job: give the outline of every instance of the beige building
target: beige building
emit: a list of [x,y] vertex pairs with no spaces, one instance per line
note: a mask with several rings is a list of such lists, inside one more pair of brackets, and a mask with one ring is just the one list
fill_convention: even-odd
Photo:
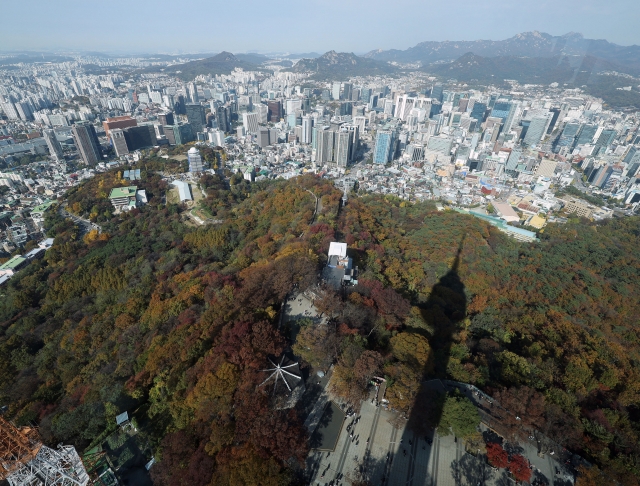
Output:
[[587,204],[587,203],[581,200],[572,198],[561,199],[564,203],[564,210],[568,213],[575,213],[581,217],[590,218],[592,215],[592,210]]
[[557,164],[557,162],[552,160],[547,159],[543,159],[535,171],[535,176],[542,176],[550,178],[554,177]]

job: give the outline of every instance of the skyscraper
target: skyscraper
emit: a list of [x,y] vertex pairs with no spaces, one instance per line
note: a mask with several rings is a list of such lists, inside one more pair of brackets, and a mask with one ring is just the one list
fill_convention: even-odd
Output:
[[343,86],[343,91],[342,98],[345,100],[351,100],[352,96],[352,92],[353,86],[351,83],[344,83]]
[[129,151],[123,130],[115,128],[117,129],[111,129],[111,133],[110,137],[115,151],[117,156],[120,157],[129,153]]
[[332,96],[333,100],[339,100],[340,98],[341,84],[340,82],[334,82],[332,86]]
[[164,126],[167,125],[173,125],[174,123],[174,117],[172,112],[166,112],[168,113],[163,113],[158,115],[158,120],[160,124]]
[[395,132],[392,130],[378,130],[376,137],[376,142],[373,157],[373,162],[379,164],[385,164],[391,161],[394,153],[395,139]]
[[205,107],[197,103],[190,103],[186,105],[186,113],[188,121],[192,128],[195,133],[203,132],[206,124],[205,111]]
[[598,128],[598,126],[594,124],[588,124],[583,126],[578,135],[574,146],[589,144],[591,144]]
[[192,103],[197,103],[199,100],[198,92],[197,90],[197,86],[193,82],[188,84],[188,94],[189,98]]
[[312,144],[312,139],[313,117],[309,115],[302,116],[302,124],[301,143],[306,144]]
[[545,116],[537,116],[531,119],[527,132],[522,143],[527,146],[537,146],[540,142],[546,133],[546,130],[551,119],[553,114],[549,113]]
[[273,101],[269,101],[267,106],[268,108],[268,120],[273,123],[279,122],[282,117],[282,103],[278,99]]
[[258,113],[243,113],[243,125],[245,129],[246,133],[256,134],[259,128],[258,117]]
[[346,130],[342,130],[335,132],[334,139],[334,161],[338,167],[346,168],[350,159],[352,142],[352,137],[350,132]]
[[63,161],[64,159],[62,148],[60,144],[55,135],[54,130],[50,129],[45,129],[43,132],[43,136],[46,142],[51,156],[55,158],[58,161]]
[[431,92],[431,98],[438,100],[441,104],[443,100],[443,88],[442,84],[438,83],[437,83],[433,85]]
[[98,163],[101,159],[101,149],[95,129],[89,122],[78,122],[72,126],[72,135],[76,146],[80,154],[82,159],[86,165],[92,166]]
[[323,164],[327,162],[331,162],[335,159],[333,158],[334,140],[335,132],[327,128],[329,127],[321,127],[316,130],[316,155],[315,162],[318,164]]

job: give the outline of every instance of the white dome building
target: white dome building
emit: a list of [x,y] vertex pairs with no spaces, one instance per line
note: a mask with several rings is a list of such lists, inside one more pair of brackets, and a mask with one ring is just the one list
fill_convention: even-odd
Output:
[[198,172],[203,172],[203,165],[201,157],[199,151],[195,146],[189,149],[187,154],[189,165],[189,171],[193,173]]

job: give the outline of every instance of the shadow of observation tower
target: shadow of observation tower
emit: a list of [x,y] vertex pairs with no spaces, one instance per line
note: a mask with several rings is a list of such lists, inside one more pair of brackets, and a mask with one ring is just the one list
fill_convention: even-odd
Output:
[[[396,421],[397,433],[389,448],[390,453],[377,484],[390,485],[436,485],[437,477],[442,475],[458,477],[454,465],[465,456],[462,440],[455,439],[451,434],[444,438],[436,431],[442,417],[447,389],[443,381],[447,379],[447,371],[451,363],[451,357],[456,335],[461,327],[467,311],[467,299],[464,285],[459,275],[462,251],[465,238],[463,237],[451,268],[433,287],[428,301],[420,306],[423,318],[430,324],[433,332],[429,333],[422,329],[406,329],[405,332],[415,333],[427,338],[431,347],[427,362],[414,371],[420,375],[420,386],[412,406],[403,419]],[[484,478],[456,478],[457,485],[471,479],[479,479],[472,484],[484,482]],[[478,468],[484,468],[478,463]]]

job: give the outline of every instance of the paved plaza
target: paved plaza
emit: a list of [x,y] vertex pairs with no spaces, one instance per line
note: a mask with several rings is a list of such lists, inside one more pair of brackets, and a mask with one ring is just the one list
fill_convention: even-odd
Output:
[[[401,424],[398,429],[391,424],[399,425],[395,414],[374,405],[370,399],[362,404],[358,422],[354,424],[357,414],[346,418],[334,451],[312,450],[307,461],[307,469],[310,473],[311,485],[324,486],[334,479],[334,485],[348,485],[354,480],[365,479],[376,486],[515,486],[514,481],[509,478],[505,470],[494,470],[485,463],[484,459],[465,452],[462,440],[455,440],[453,435],[441,436],[434,432],[428,436],[418,436]],[[551,472],[559,464],[548,456],[539,458],[532,444],[525,444],[524,453],[531,461],[534,467],[533,479],[540,479],[547,485],[567,485],[572,483],[563,481]]]

